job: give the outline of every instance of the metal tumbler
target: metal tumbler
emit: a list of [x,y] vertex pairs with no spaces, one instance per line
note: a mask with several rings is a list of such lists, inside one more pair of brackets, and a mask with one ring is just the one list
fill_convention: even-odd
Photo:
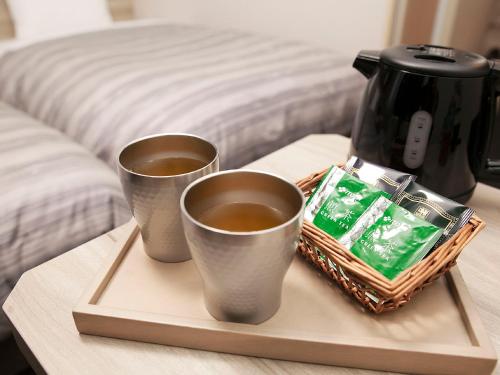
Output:
[[[273,316],[280,306],[283,280],[294,256],[296,249],[303,217],[304,199],[302,192],[294,185],[275,175],[261,172],[246,170],[232,170],[209,175],[194,182],[187,187],[181,198],[181,210],[185,233],[193,259],[203,280],[205,304],[209,313],[218,320],[257,324],[266,320]],[[205,210],[222,204],[235,202],[262,204],[280,211],[285,219],[284,223],[267,229],[245,232],[235,232],[219,229],[205,225],[198,220]]]
[[[185,261],[191,258],[182,227],[180,215],[179,199],[184,189],[195,180],[210,173],[218,171],[219,165],[218,151],[213,144],[197,136],[186,134],[172,134],[153,135],[133,141],[122,149],[118,157],[119,173],[123,190],[134,217],[140,228],[146,254],[157,260],[165,262],[178,262]],[[189,158],[201,161],[203,166],[199,169],[186,173],[166,176],[148,175],[135,172],[134,167],[139,164],[164,158]]]

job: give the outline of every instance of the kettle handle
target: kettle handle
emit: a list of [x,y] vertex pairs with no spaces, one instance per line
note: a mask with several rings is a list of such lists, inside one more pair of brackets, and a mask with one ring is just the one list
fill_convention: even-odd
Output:
[[[490,129],[490,134],[493,134],[493,129],[494,129],[497,116],[499,110],[496,104],[497,100],[500,95],[500,60],[494,60],[491,71],[493,83],[493,94],[492,98],[493,102],[492,107],[492,111]],[[495,175],[497,179],[500,174],[500,160],[496,160],[488,158],[486,160],[486,164],[484,168],[484,174],[489,175]]]

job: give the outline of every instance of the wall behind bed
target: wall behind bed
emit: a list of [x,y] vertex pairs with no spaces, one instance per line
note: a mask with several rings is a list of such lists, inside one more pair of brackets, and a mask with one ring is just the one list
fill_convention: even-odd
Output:
[[183,22],[204,24],[219,27],[239,28],[245,30],[293,39],[303,40],[333,49],[353,56],[361,49],[381,49],[387,44],[394,3],[392,0],[250,0],[135,0],[135,12],[137,17],[164,17],[173,22]]
[[[108,0],[108,4],[110,12],[112,16],[115,21],[126,20],[132,19],[134,16],[134,9],[133,0]],[[13,25],[7,5],[5,0],[0,0],[0,40],[10,39],[15,37],[15,34]],[[40,0],[33,0],[38,1]]]

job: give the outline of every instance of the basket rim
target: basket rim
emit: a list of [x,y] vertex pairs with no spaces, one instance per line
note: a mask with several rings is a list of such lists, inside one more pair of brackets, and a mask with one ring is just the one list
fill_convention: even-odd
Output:
[[[464,226],[458,230],[455,234],[426,257],[409,268],[403,271],[394,279],[390,280],[356,256],[330,235],[305,219],[302,231],[302,235],[315,243],[329,260],[340,266],[351,277],[360,283],[368,286],[385,298],[398,299],[411,292],[419,287],[438,273],[444,267],[454,262],[465,246],[487,225],[478,215],[474,214]],[[296,183],[304,194],[309,190],[303,189],[304,185],[319,182],[329,168],[312,174]],[[342,163],[337,165],[342,167]]]

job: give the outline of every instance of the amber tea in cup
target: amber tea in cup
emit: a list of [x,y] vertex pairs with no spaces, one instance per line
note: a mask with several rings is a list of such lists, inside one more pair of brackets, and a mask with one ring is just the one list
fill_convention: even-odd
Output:
[[275,208],[261,204],[246,202],[231,202],[214,206],[201,213],[198,219],[201,223],[212,227],[229,231],[243,232],[263,230],[283,224],[286,220],[285,214]]
[[208,164],[205,160],[201,160],[189,157],[161,157],[157,158],[140,160],[129,167],[136,173],[152,176],[171,176],[188,173],[202,168]]

